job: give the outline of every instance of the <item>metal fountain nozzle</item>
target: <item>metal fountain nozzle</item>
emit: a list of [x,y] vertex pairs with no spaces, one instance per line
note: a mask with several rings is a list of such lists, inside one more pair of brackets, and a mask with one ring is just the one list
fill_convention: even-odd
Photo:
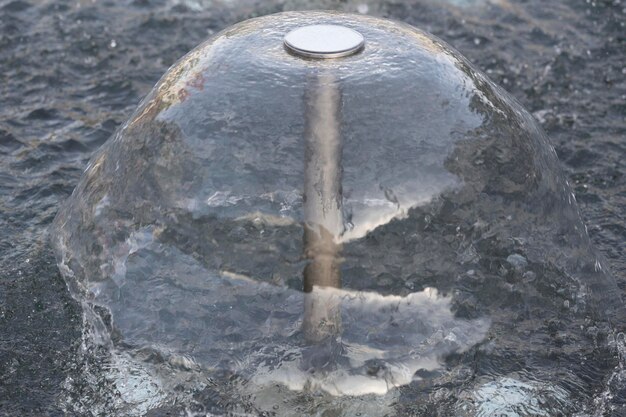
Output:
[[[341,327],[341,315],[339,299],[315,293],[315,287],[322,287],[341,288],[340,259],[341,246],[339,242],[344,229],[343,222],[341,184],[341,94],[333,73],[321,70],[307,92],[305,146],[304,211],[304,255],[310,262],[304,271],[304,289],[305,293],[303,329],[306,340],[317,343],[339,335]],[[284,38],[285,47],[293,54],[302,58],[325,59],[348,57],[359,52],[364,48],[365,38],[358,32],[345,26],[320,24],[301,27],[290,32]]]

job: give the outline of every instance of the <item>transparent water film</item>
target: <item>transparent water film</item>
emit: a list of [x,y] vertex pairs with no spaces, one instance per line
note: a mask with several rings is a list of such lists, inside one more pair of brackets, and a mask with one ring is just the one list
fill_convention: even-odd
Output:
[[[131,117],[93,158],[77,188],[56,219],[54,236],[60,267],[74,296],[83,303],[88,342],[110,348],[113,389],[128,414],[141,414],[175,403],[206,411],[283,415],[488,415],[492,409],[507,415],[553,415],[578,410],[597,389],[584,373],[606,373],[615,364],[606,359],[614,323],[623,307],[613,282],[590,247],[571,190],[561,174],[555,152],[530,115],[445,43],[413,27],[364,16],[316,12],[292,12],[249,20],[217,34],[186,55],[168,71]],[[357,53],[337,59],[303,58],[287,50],[282,42],[288,32],[309,24],[341,25],[361,33],[366,45]]]

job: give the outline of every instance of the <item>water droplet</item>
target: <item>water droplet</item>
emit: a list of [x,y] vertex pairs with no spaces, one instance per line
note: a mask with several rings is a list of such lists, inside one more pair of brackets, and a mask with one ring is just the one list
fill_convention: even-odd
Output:
[[512,265],[515,269],[520,270],[524,269],[528,264],[528,262],[524,256],[517,254],[511,254],[513,255],[509,255],[506,259],[507,262]]

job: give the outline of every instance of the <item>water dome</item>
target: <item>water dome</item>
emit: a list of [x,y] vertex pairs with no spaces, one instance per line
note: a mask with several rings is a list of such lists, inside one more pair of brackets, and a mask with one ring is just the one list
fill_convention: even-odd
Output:
[[[524,109],[444,42],[411,26],[372,17],[325,12],[290,12],[244,21],[210,38],[171,67],[131,117],[93,157],[76,189],[56,219],[54,237],[60,267],[73,296],[82,303],[89,341],[106,347],[132,369],[141,393],[120,393],[122,400],[144,413],[174,402],[197,401],[209,410],[270,415],[489,415],[491,409],[506,415],[553,415],[570,411],[595,388],[583,374],[611,366],[596,353],[609,347],[612,321],[622,305],[611,278],[591,248],[572,193],[560,170],[556,154],[542,130]],[[595,349],[584,348],[592,337]]]

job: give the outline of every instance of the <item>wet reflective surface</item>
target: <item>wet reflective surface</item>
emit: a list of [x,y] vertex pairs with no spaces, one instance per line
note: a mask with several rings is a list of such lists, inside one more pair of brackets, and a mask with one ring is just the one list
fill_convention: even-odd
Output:
[[[62,118],[58,115],[45,115],[41,112],[33,113],[31,118],[34,122],[22,126],[19,123],[4,126],[5,130],[17,134],[27,128],[35,132],[43,130],[57,132],[55,136],[48,138],[39,145],[35,143],[26,152],[18,143],[27,141],[23,135],[12,141],[16,146],[10,145],[8,151],[12,162],[10,173],[20,172],[25,181],[23,187],[17,185],[6,188],[7,208],[22,207],[20,216],[12,215],[4,220],[10,220],[11,228],[22,231],[15,234],[10,246],[5,245],[6,275],[15,277],[5,281],[7,298],[3,305],[3,319],[9,335],[21,335],[18,325],[24,316],[24,321],[36,327],[36,323],[47,323],[39,326],[36,338],[25,334],[24,342],[19,349],[14,350],[20,353],[19,356],[8,356],[8,360],[3,362],[9,364],[4,368],[4,375],[16,375],[16,382],[12,383],[9,389],[19,389],[21,381],[35,381],[29,385],[30,390],[41,387],[38,394],[27,396],[35,400],[30,402],[26,409],[32,409],[38,402],[45,409],[59,407],[58,401],[55,405],[48,405],[45,393],[52,391],[44,388],[50,379],[44,379],[48,366],[35,364],[37,361],[28,360],[31,351],[35,359],[39,348],[48,356],[50,351],[67,352],[67,340],[76,340],[76,330],[80,331],[77,306],[67,299],[59,304],[55,300],[55,294],[63,294],[62,282],[58,278],[51,280],[47,277],[55,277],[54,268],[46,266],[46,249],[37,249],[24,252],[29,255],[27,259],[12,256],[23,250],[25,242],[32,238],[35,243],[40,235],[38,224],[45,224],[56,210],[55,202],[59,198],[57,193],[68,192],[72,188],[72,181],[67,178],[76,178],[80,171],[81,159],[106,138],[112,127],[105,123],[99,136],[96,133],[93,137],[82,131],[91,132],[91,126],[98,123],[87,118],[77,124],[68,125],[63,129],[54,128],[54,126],[64,126],[63,120],[72,119],[71,107],[66,110],[57,102],[53,105],[60,114],[66,115]],[[547,320],[548,332],[542,333],[545,330],[527,331],[530,334],[540,335],[531,342],[524,340],[524,343],[534,345],[538,351],[546,346],[561,345],[555,355],[565,365],[561,367],[565,369],[559,372],[559,386],[551,388],[545,381],[551,380],[545,375],[555,369],[542,359],[549,353],[521,353],[521,349],[514,344],[509,345],[503,358],[512,358],[510,362],[502,361],[486,362],[485,360],[477,362],[478,375],[481,375],[480,383],[470,384],[466,389],[451,388],[453,385],[446,385],[447,376],[429,375],[428,372],[418,372],[416,383],[399,390],[395,390],[388,396],[368,397],[368,404],[380,412],[392,403],[395,404],[390,412],[394,413],[412,413],[417,415],[428,415],[436,407],[444,413],[447,411],[451,413],[452,407],[467,410],[466,412],[479,415],[488,415],[494,411],[517,413],[518,415],[538,415],[536,404],[540,402],[542,411],[548,415],[558,412],[557,410],[568,409],[579,411],[579,410],[606,410],[610,414],[609,404],[619,402],[619,374],[612,374],[612,368],[616,364],[615,359],[618,351],[612,348],[615,346],[610,336],[607,338],[602,326],[602,319],[595,322],[591,315],[583,320],[581,319],[586,313],[576,312],[570,322],[566,321],[564,326],[561,319],[566,315],[555,314],[548,305],[547,314],[533,310],[529,315],[534,318],[540,328]],[[246,410],[254,415],[257,412],[253,410],[272,409],[277,415],[287,415],[287,409],[295,410],[297,407],[304,407],[301,410],[308,410],[309,414],[313,409],[333,409],[333,407],[348,410],[355,404],[349,401],[342,401],[337,396],[321,396],[311,403],[306,396],[299,396],[291,391],[280,391],[277,393],[268,388],[265,392],[265,396],[257,392],[252,400],[249,393],[239,385],[244,384],[237,377],[220,376],[219,383],[227,379],[233,385],[224,387],[223,385],[218,385],[217,378],[215,381],[215,387],[210,380],[203,379],[203,372],[198,372],[189,358],[169,356],[167,360],[150,350],[143,351],[144,356],[135,355],[130,359],[122,353],[132,351],[132,348],[122,347],[119,351],[121,354],[112,356],[105,350],[100,360],[95,343],[86,344],[83,350],[87,363],[82,365],[79,358],[73,357],[65,362],[54,362],[53,368],[69,372],[70,378],[65,379],[65,384],[57,384],[55,389],[64,387],[68,394],[66,403],[61,402],[61,407],[69,410],[82,410],[82,413],[94,412],[100,409],[122,409],[129,413],[144,413],[151,409],[166,410],[169,407],[175,410],[189,409],[192,412],[202,413],[202,410],[222,413],[224,409]],[[503,276],[508,277],[506,282],[514,286],[516,283],[514,275],[507,276],[520,268],[523,272],[522,276],[528,272],[527,268],[536,273],[544,268],[543,260],[540,263],[532,260],[525,251],[516,247],[503,251],[504,253],[495,253],[489,258],[499,260],[493,264],[499,266],[504,265]],[[417,284],[413,288],[407,288],[402,296],[407,299],[409,294],[421,294],[430,288],[438,288],[436,306],[446,306],[449,311],[455,309],[455,319],[464,319],[459,317],[456,307],[446,305],[451,298],[453,305],[457,298],[448,290],[458,284],[445,284],[445,279],[432,278],[430,282],[420,282],[418,278],[413,280]],[[97,103],[99,93],[102,98],[98,105],[105,108],[108,96],[113,110],[106,110],[103,114],[121,115],[125,100],[124,94],[132,93],[132,87],[125,90],[122,86],[117,90],[109,88],[104,80],[96,85],[104,89],[91,95],[86,89],[84,93],[76,92],[91,97],[91,102]],[[589,165],[588,159],[598,161],[594,148],[577,149],[567,144],[561,146],[560,152],[564,152],[565,162],[579,171]],[[567,131],[567,121],[554,109],[540,114],[542,122],[552,131],[553,140],[556,134],[557,143],[561,131]],[[599,164],[594,183],[589,185],[594,191],[588,194],[597,198],[608,194],[600,190],[610,190],[616,180],[606,171],[608,176],[603,175],[603,164]],[[508,81],[499,75],[495,76],[501,84],[508,86],[516,93],[519,93],[518,85],[528,85],[526,76],[512,70],[508,75]],[[116,46],[111,47],[111,39],[102,39],[104,45],[108,48],[95,55],[93,62],[105,67],[110,64],[102,64],[100,59],[103,52],[105,55],[109,54],[112,58],[125,55],[121,53],[117,54],[123,38],[117,37]],[[236,196],[218,193],[207,198],[207,205],[212,204],[215,208],[225,204],[237,205]],[[559,58],[553,64],[554,71],[573,71],[573,66],[569,66],[566,56],[577,56],[575,52],[556,52]],[[375,291],[384,296],[386,290],[391,292],[398,291],[397,281],[385,284],[385,279],[367,279],[364,285],[371,286],[374,283],[383,282]],[[481,316],[471,317],[469,315],[465,318],[478,319],[482,317],[497,317],[503,311],[509,310],[517,314],[520,304],[514,301],[505,307],[491,310]],[[618,227],[600,231],[602,249],[609,255],[618,248],[609,244],[611,236],[608,230],[618,231]],[[144,82],[141,77],[149,77],[151,65],[157,68],[160,64],[155,60],[141,73],[131,78],[134,86],[146,86],[154,81]],[[375,213],[376,204],[358,204],[361,200],[356,199],[352,203],[353,211],[359,213]],[[25,19],[40,8],[28,8],[27,3],[22,7],[5,8],[6,13],[18,13]],[[176,406],[168,406],[167,395],[177,391],[182,396],[194,397]],[[579,114],[578,121],[575,121],[577,128],[589,129],[588,114],[595,114],[593,108]],[[139,247],[149,243],[152,232],[144,234],[143,230],[130,243]],[[457,45],[463,46],[463,30],[454,32],[453,28],[448,28],[449,31],[448,39],[459,39]],[[554,274],[554,280],[546,288],[555,288],[555,291],[562,291],[560,287],[563,279],[558,272]],[[274,409],[273,398],[292,398],[288,405]],[[580,324],[585,327],[584,337],[579,337],[580,333],[571,332],[570,323]],[[502,363],[508,363],[509,367],[508,376],[491,375],[491,367],[500,371],[507,368]],[[446,362],[452,369],[467,369],[458,367],[458,361],[455,356],[445,358]],[[474,303],[486,305],[493,304],[497,296],[492,292],[487,298],[489,299]],[[428,230],[433,223],[424,222],[424,225],[416,224],[415,230],[418,230],[421,236],[425,232],[419,228]],[[497,357],[497,349],[506,344],[506,337],[499,337],[494,345],[497,347],[494,357]],[[494,392],[506,399],[504,402],[487,401]],[[396,9],[392,13],[399,17],[406,15],[411,16],[411,11]],[[609,116],[601,121],[606,130],[609,131],[612,122]],[[172,60],[198,41],[192,42],[182,47],[182,51],[172,55]],[[31,221],[27,228],[23,228],[23,224],[29,224],[31,212],[37,211],[37,221]],[[556,103],[547,89],[543,94],[548,103]],[[498,64],[483,64],[483,68],[495,68],[496,74],[500,74]],[[475,42],[471,37],[463,52],[471,51]],[[590,206],[593,214],[593,201],[583,198],[583,208]],[[300,282],[292,282],[291,288],[298,292],[301,284],[301,275],[298,279]],[[24,109],[37,103],[34,95],[32,99],[27,99]],[[71,9],[58,12],[60,15],[74,16],[75,12]],[[46,128],[40,120],[44,115],[53,127]],[[535,99],[531,99],[533,111],[543,104]],[[333,346],[328,349],[337,356],[354,354],[335,351]],[[352,250],[352,253],[343,249],[347,259],[362,249]],[[20,296],[20,288],[30,288],[28,296]],[[36,369],[34,373],[41,376],[26,377],[28,369]],[[543,86],[555,79],[549,71]],[[88,57],[92,55],[87,42],[85,51],[80,53]],[[157,77],[165,70],[161,67],[153,72],[152,77]],[[381,261],[382,254],[370,264],[384,264],[384,259]],[[388,208],[391,204],[381,204],[382,208],[393,214],[395,211]],[[353,304],[347,309],[350,312],[358,312],[358,306]],[[13,190],[24,189],[23,193],[14,198],[9,196],[15,195]],[[344,281],[358,290],[363,289],[354,284],[355,280]],[[582,185],[576,190],[579,197],[582,193],[584,198],[585,192]],[[529,284],[519,292],[537,287],[538,284]],[[63,145],[58,150],[50,148],[51,144],[59,143]],[[346,247],[362,238],[355,234],[351,244],[349,241]],[[170,367],[176,370],[176,378],[171,379]],[[88,16],[94,10],[87,8],[81,14]],[[367,224],[366,221],[352,221],[355,226]],[[178,247],[184,247],[185,245],[179,242],[167,242]],[[407,257],[402,256],[388,263],[394,264]],[[177,232],[181,237],[189,234],[184,229]],[[262,222],[271,223],[275,218],[262,218]],[[478,42],[489,42],[487,33]],[[546,25],[541,29],[543,33],[551,33]],[[479,253],[489,253],[489,249],[479,248]],[[468,380],[464,376],[458,376],[454,381]],[[148,252],[154,248],[145,247],[138,250]],[[445,258],[445,261],[454,260],[452,253]],[[167,41],[170,46],[176,43],[176,38]],[[2,346],[16,346],[10,340]],[[34,187],[42,192],[33,194],[31,188]],[[38,88],[35,80],[31,90],[36,91]],[[486,159],[489,160],[498,154],[488,154]],[[575,177],[576,181],[584,181],[584,176]],[[54,355],[63,360],[64,352]],[[504,52],[499,56],[506,61],[507,55]],[[572,300],[559,300],[566,306],[565,301],[570,301],[569,305],[573,305]],[[509,356],[509,351],[517,352],[517,356]],[[20,170],[20,163],[30,170]],[[522,10],[510,13],[517,17]],[[131,405],[124,409],[121,401]],[[454,392],[453,398],[442,397]],[[419,268],[419,262],[426,263],[426,261],[416,261],[416,269]],[[434,230],[441,231],[441,224],[433,224],[439,228]],[[534,242],[541,242],[545,235],[538,238]],[[195,226],[203,222],[187,222]],[[491,48],[498,57],[498,48]],[[240,395],[234,402],[231,395]],[[522,18],[532,22],[530,15]],[[33,164],[33,158],[41,162],[40,164]],[[430,248],[415,248],[427,252]],[[544,319],[543,316],[556,317],[555,319]],[[45,178],[47,183],[36,185]],[[33,34],[41,29],[31,28]],[[60,187],[60,191],[54,191],[53,186]],[[543,291],[539,297],[548,297]],[[185,13],[183,8],[175,13]],[[448,240],[453,229],[448,230]],[[416,399],[420,400],[420,405],[415,405]],[[69,26],[68,29],[81,27],[81,26]],[[603,106],[610,106],[610,99]],[[601,126],[594,126],[596,133]],[[300,258],[301,252],[293,251]],[[375,299],[368,299],[371,306]],[[531,296],[529,305],[533,305],[533,300]],[[72,65],[72,60],[67,61],[67,65]],[[511,88],[511,79],[516,80]],[[191,386],[197,387],[191,391],[188,389]],[[599,232],[591,230],[597,237]],[[34,294],[35,302],[31,299],[31,294]],[[124,116],[118,116],[118,123]],[[86,373],[79,368],[83,365]],[[153,18],[153,21],[158,21],[158,16]],[[55,377],[63,376],[55,372]],[[80,37],[74,36],[78,43]],[[71,103],[70,99],[65,99],[65,102]],[[466,276],[459,278],[460,283]],[[374,10],[374,6],[370,5],[370,10]],[[375,219],[382,217],[379,215],[374,216]],[[298,313],[294,313],[291,317],[296,317]],[[497,321],[506,321],[500,317]],[[5,114],[10,119],[10,112]],[[159,375],[162,370],[166,375]],[[515,27],[516,23],[508,22]],[[76,139],[65,139],[76,136]],[[299,179],[302,180],[302,174],[299,174]],[[12,294],[17,294],[17,297],[11,297]],[[541,337],[542,334],[547,334],[545,338]],[[609,144],[610,136],[606,136]],[[567,337],[570,334],[575,336],[570,338]],[[359,411],[367,415],[367,411]],[[496,8],[492,13],[498,13]],[[498,247],[499,241],[493,247]],[[208,267],[202,263],[202,268]],[[504,291],[497,294],[507,294]],[[97,313],[106,316],[104,312]],[[9,408],[15,407],[9,403]],[[122,258],[125,251],[121,251]],[[532,278],[531,273],[526,276]],[[108,334],[105,330],[101,334]],[[597,366],[600,361],[603,365]],[[424,5],[425,10],[430,10]],[[431,19],[435,14],[430,14]],[[102,32],[103,37],[107,32]],[[443,245],[436,250],[441,250]],[[502,305],[507,304],[502,300]],[[52,7],[50,11],[56,10]],[[407,192],[409,195],[413,190]],[[349,278],[349,275],[342,275]]]

